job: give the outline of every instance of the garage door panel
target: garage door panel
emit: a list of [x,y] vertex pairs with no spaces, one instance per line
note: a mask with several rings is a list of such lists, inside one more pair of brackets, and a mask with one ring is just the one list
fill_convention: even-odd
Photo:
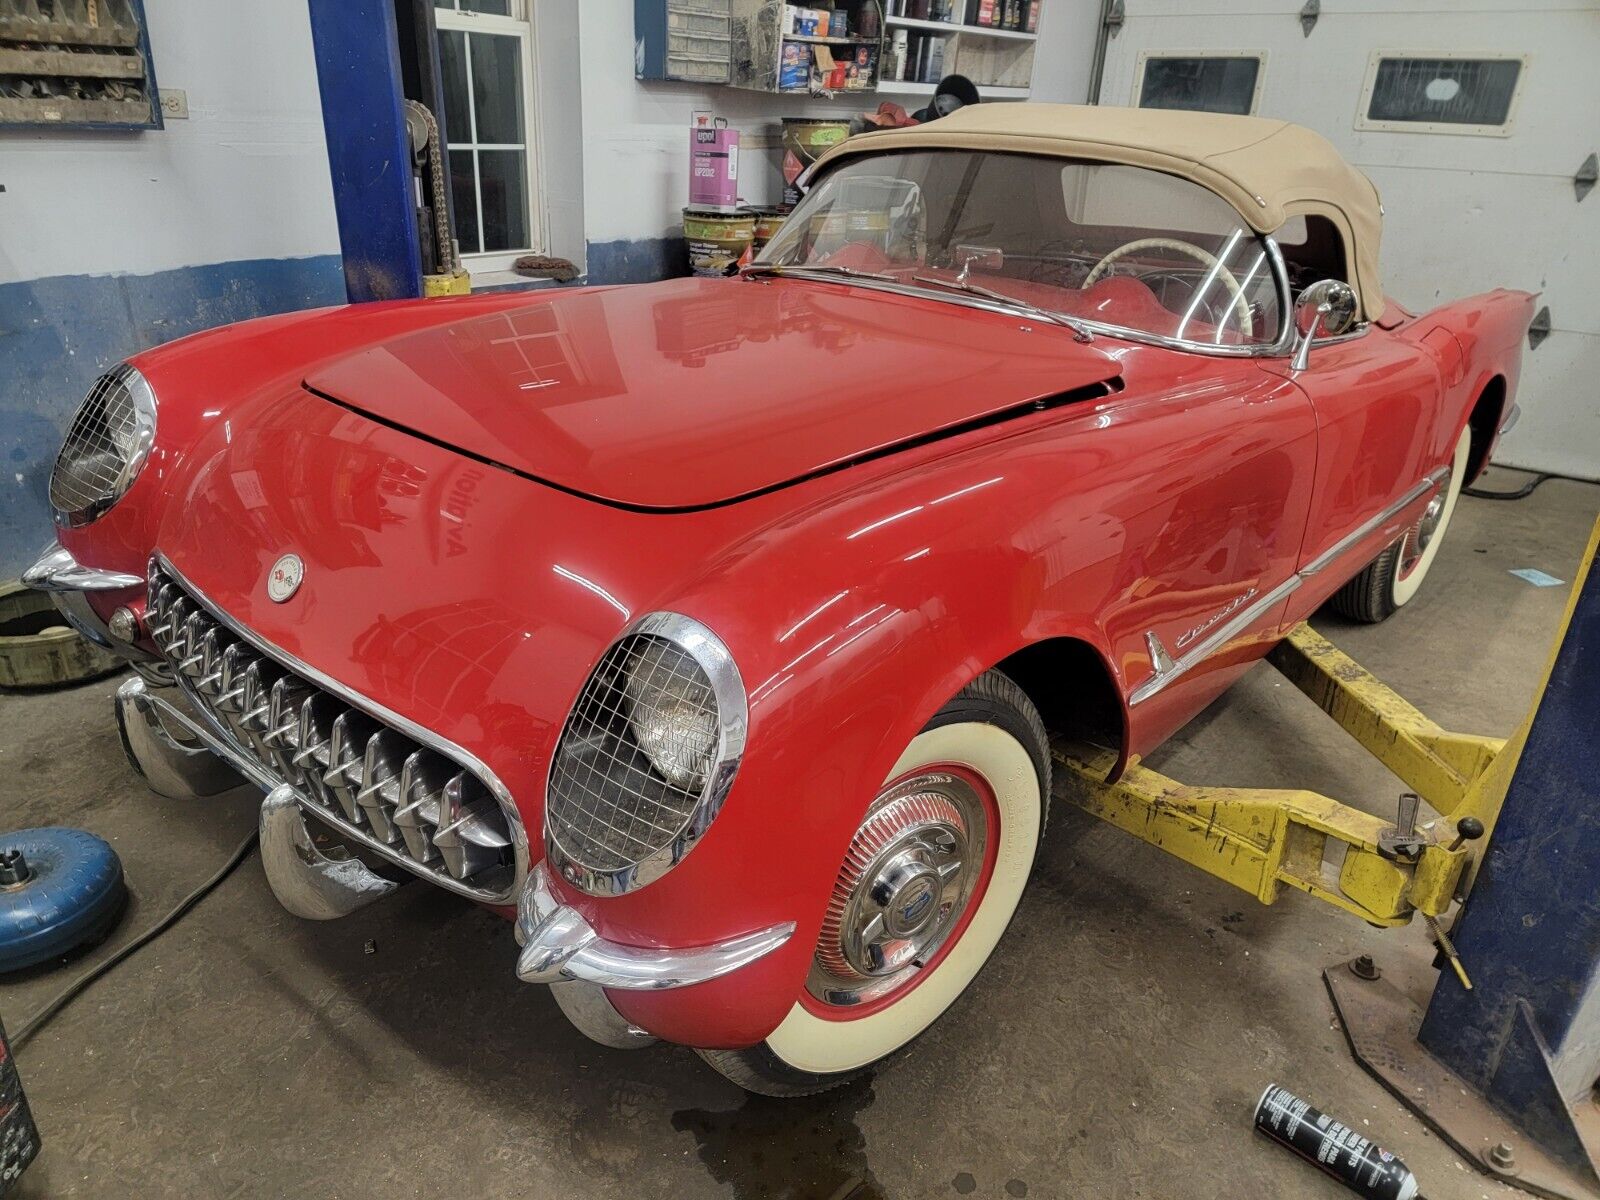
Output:
[[[1505,0],[1409,0],[1402,11],[1378,0],[1323,0],[1321,17],[1309,38],[1301,34],[1299,0],[1125,0],[1126,24],[1108,46],[1101,95],[1107,103],[1132,104],[1140,54],[1264,51],[1265,62],[1258,114],[1289,119],[1320,132],[1378,184],[1387,208],[1381,263],[1386,289],[1405,305],[1418,310],[1503,285],[1542,293],[1558,332],[1527,357],[1524,394],[1530,400],[1527,415],[1501,451],[1502,461],[1591,476],[1600,475],[1600,406],[1593,383],[1600,375],[1600,297],[1592,279],[1600,233],[1600,195],[1577,203],[1571,177],[1600,143],[1600,20],[1591,2],[1509,3]],[[1357,129],[1374,50],[1419,58],[1441,55],[1526,56],[1507,136],[1449,132]]]
[[[1429,170],[1372,170],[1372,175],[1386,202],[1381,268],[1386,290],[1409,308],[1418,309],[1497,287],[1512,287],[1542,293],[1541,304],[1549,304],[1558,323],[1571,328],[1600,332],[1600,298],[1580,260],[1595,260],[1596,213],[1574,202],[1570,181],[1472,174],[1467,181]],[[1470,204],[1457,199],[1467,189],[1474,198]]]
[[1596,399],[1596,377],[1600,362],[1600,335],[1557,330],[1533,352],[1525,354],[1518,398],[1523,407],[1523,419],[1504,437],[1494,459],[1500,464],[1590,479],[1600,479],[1600,464],[1596,461],[1595,448],[1600,446],[1600,403]]
[[[1309,40],[1301,35],[1294,8],[1287,10],[1291,25],[1284,29],[1285,9],[1280,2],[1269,20],[1252,15],[1252,5],[1210,14],[1198,6],[1160,17],[1133,14],[1110,44],[1101,95],[1107,103],[1134,104],[1139,53],[1202,51],[1242,53],[1267,46],[1260,114],[1286,118],[1322,132],[1360,166],[1401,165],[1456,169],[1468,160],[1475,169],[1570,179],[1589,150],[1573,157],[1574,139],[1600,143],[1600,74],[1592,66],[1600,39],[1600,18],[1585,16],[1591,36],[1573,37],[1573,13],[1563,10],[1516,14],[1517,42],[1507,45],[1504,11],[1456,14],[1447,26],[1429,12],[1386,13],[1376,33],[1372,19],[1336,14],[1325,4],[1323,17]],[[1372,50],[1423,57],[1438,52],[1528,55],[1508,136],[1356,129]],[[1573,125],[1586,117],[1590,127],[1584,135]]]
[[[1266,18],[1288,21],[1295,37],[1303,37],[1299,16],[1304,0],[1124,0],[1126,25],[1148,18]],[[1515,0],[1409,0],[1402,15],[1418,17],[1437,28],[1437,17],[1463,18],[1485,16],[1522,20],[1527,16],[1550,11],[1582,13],[1592,19],[1594,6],[1584,0],[1570,0],[1566,3],[1543,3]],[[1396,15],[1394,4],[1379,0],[1322,0],[1320,17],[1311,38],[1320,37],[1331,21],[1381,18],[1386,21]]]

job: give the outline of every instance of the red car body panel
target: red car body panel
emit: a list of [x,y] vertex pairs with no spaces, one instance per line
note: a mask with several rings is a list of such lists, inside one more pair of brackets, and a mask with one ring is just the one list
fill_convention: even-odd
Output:
[[[639,614],[669,608],[705,622],[730,648],[748,689],[751,733],[724,811],[681,865],[639,892],[600,900],[554,886],[605,938],[642,945],[699,946],[790,920],[798,929],[783,949],[723,979],[678,990],[610,993],[623,1015],[659,1036],[698,1046],[748,1046],[769,1034],[796,1001],[844,848],[894,761],[935,710],[979,673],[1034,643],[1064,637],[1092,648],[1123,698],[1123,753],[1145,754],[1221,693],[1298,619],[1395,536],[1380,530],[1218,653],[1136,707],[1125,698],[1151,671],[1146,632],[1175,645],[1250,588],[1268,590],[1440,465],[1492,380],[1511,396],[1531,297],[1498,292],[1313,353],[1311,370],[1292,378],[1284,360],[1207,356],[1102,337],[1084,347],[1067,330],[1011,316],[816,282],[705,280],[600,290],[394,304],[277,318],[189,339],[135,359],[162,399],[157,451],[127,497],[99,522],[60,535],[79,560],[140,574],[157,548],[236,620],[347,686],[471,751],[501,777],[538,847],[546,770],[568,708],[605,648]],[[524,402],[483,322],[487,315],[531,334],[545,386]],[[268,603],[262,584],[271,563],[291,548],[305,560],[305,580],[289,604]],[[481,404],[458,378],[419,384],[440,353],[497,397]],[[1036,408],[1025,403],[1110,377],[1121,389]],[[811,329],[786,331],[786,312],[807,313]],[[651,462],[640,429],[668,447]]]
[[[626,288],[575,294],[561,302],[493,313],[401,335],[307,374],[309,387],[356,408],[561,488],[629,507],[675,509],[705,507],[760,492],[894,446],[1044,398],[1117,378],[1117,363],[1100,349],[1030,333],[1026,325],[972,321],[969,310],[845,288],[801,288],[757,281],[733,291],[684,278],[646,289]],[[916,359],[917,382],[906,387],[905,363]]]

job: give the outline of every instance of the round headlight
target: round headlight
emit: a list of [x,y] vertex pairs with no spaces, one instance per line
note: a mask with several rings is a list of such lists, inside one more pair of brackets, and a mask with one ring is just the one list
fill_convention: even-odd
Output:
[[131,487],[147,459],[156,433],[156,398],[147,380],[134,368],[123,363],[96,381],[74,417],[52,471],[49,494],[57,523],[69,528],[88,524],[110,509]]
[[633,736],[654,767],[673,785],[686,790],[699,788],[706,780],[718,735],[718,711],[708,678],[682,650],[670,643],[650,639],[630,661],[624,689]]
[[730,786],[746,740],[747,704],[740,676],[727,649],[706,626],[674,613],[653,613],[641,619],[610,647],[585,685],[567,719],[551,765],[546,798],[546,851],[553,870],[573,885],[596,895],[618,894],[646,885],[681,861],[716,817]]

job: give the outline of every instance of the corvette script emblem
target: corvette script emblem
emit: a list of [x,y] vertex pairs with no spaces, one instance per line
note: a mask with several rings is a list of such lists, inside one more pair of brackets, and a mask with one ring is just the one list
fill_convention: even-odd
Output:
[[277,603],[284,603],[295,594],[304,579],[304,564],[296,554],[287,554],[280,558],[272,567],[268,575],[266,588],[269,599]]

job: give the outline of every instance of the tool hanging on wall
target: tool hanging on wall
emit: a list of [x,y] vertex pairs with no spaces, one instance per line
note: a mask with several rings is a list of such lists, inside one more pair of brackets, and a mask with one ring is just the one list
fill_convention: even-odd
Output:
[[407,99],[405,103],[407,128],[413,155],[413,176],[415,183],[418,230],[422,258],[424,296],[466,294],[470,292],[470,277],[462,267],[458,244],[451,231],[446,189],[448,185],[437,121],[432,111],[418,101]]

